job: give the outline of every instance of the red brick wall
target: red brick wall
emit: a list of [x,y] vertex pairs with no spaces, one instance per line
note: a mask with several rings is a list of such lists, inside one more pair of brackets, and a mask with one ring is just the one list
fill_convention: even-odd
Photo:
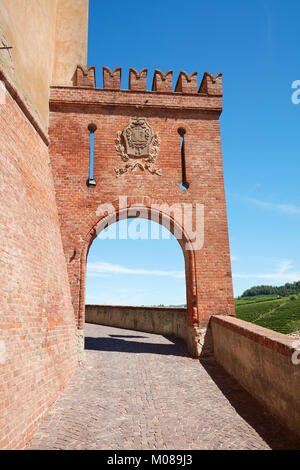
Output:
[[1,300],[0,331],[0,449],[22,449],[72,373],[77,364],[76,331],[65,262],[62,246],[54,192],[53,180],[49,163],[48,148],[13,98],[6,92],[6,104],[0,104],[0,186],[1,190],[0,233],[0,296]]
[[[127,195],[132,202],[145,200],[149,203],[158,200],[169,204],[180,203],[205,204],[205,241],[202,249],[191,253],[185,252],[186,263],[188,311],[188,326],[193,327],[205,327],[212,314],[234,314],[231,272],[220,138],[219,117],[222,110],[222,89],[220,76],[214,83],[210,75],[204,75],[204,82],[210,81],[211,88],[205,87],[205,93],[195,93],[195,80],[190,82],[193,86],[189,92],[189,81],[182,92],[151,92],[111,89],[56,88],[52,89],[50,107],[50,153],[64,248],[67,260],[74,310],[79,320],[78,325],[82,328],[84,304],[85,264],[88,247],[93,237],[93,228],[99,219],[96,215],[98,205],[105,202],[111,203],[121,196]],[[116,150],[117,132],[122,130],[132,116],[146,118],[154,131],[159,133],[161,141],[160,153],[155,167],[162,169],[162,177],[139,169],[117,177],[113,169],[125,166]],[[89,133],[87,128],[90,123],[95,123],[98,128],[95,134],[95,152],[94,175],[97,185],[94,189],[86,186],[89,164]],[[180,137],[177,131],[180,126],[186,128],[185,143],[187,181],[191,184],[186,192],[180,189],[181,169]]]

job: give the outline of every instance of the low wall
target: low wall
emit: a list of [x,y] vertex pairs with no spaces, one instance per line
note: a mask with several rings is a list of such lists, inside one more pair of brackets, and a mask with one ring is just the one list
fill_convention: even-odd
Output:
[[284,424],[300,437],[300,365],[292,364],[292,356],[295,351],[295,338],[290,338],[286,336],[233,317],[215,316],[211,320],[211,325],[215,358],[219,364],[270,411],[274,415]]
[[157,307],[114,306],[102,305],[86,305],[85,314],[85,322],[92,323],[121,328],[141,331],[166,335],[172,335],[187,340],[187,312],[185,308]]

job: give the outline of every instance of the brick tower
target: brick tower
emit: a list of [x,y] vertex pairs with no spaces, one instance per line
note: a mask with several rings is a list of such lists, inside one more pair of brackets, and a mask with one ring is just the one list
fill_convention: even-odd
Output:
[[[219,118],[222,111],[222,76],[205,73],[198,89],[197,72],[190,74],[181,71],[173,92],[172,70],[165,73],[155,70],[151,92],[146,90],[147,69],[138,72],[131,67],[129,71],[129,90],[120,90],[121,68],[113,70],[103,67],[103,89],[96,89],[95,68],[78,67],[74,77],[74,86],[56,86],[51,88],[50,107],[50,155],[63,244],[67,264],[73,304],[79,337],[82,344],[84,319],[86,259],[90,245],[103,226],[122,218],[138,216],[154,219],[169,228],[181,245],[185,260],[187,301],[187,341],[190,354],[196,357],[204,353],[210,345],[207,329],[211,315],[234,315],[234,308],[220,137]],[[90,169],[91,144],[94,149],[94,162]]]

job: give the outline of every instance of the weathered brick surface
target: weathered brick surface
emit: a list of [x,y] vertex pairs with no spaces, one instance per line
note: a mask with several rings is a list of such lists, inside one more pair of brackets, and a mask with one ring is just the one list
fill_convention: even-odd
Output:
[[0,105],[0,177],[1,199],[0,224],[0,290],[1,304],[0,327],[1,354],[0,361],[0,449],[14,449],[23,447],[73,372],[77,363],[76,344],[76,332],[69,287],[62,246],[51,171],[47,146],[14,100],[7,91],[6,96],[6,104]]
[[175,92],[196,93],[198,89],[197,84],[197,72],[193,72],[193,73],[189,75],[185,72],[181,71],[179,75],[177,83],[175,88]]
[[74,77],[73,82],[74,82],[74,86],[79,87],[95,88],[96,84],[95,67],[93,66],[86,68],[81,67],[83,66],[77,66]]
[[[172,93],[110,90],[94,90],[58,87],[51,90],[50,115],[51,160],[63,242],[68,268],[74,308],[80,329],[84,324],[85,263],[89,246],[93,239],[95,227],[101,218],[97,214],[98,205],[105,203],[112,204],[119,210],[117,200],[118,196],[128,196],[128,205],[143,203],[150,207],[152,203],[182,204],[189,203],[195,207],[198,202],[204,205],[204,245],[202,249],[189,252],[183,247],[186,263],[188,318],[188,326],[192,328],[205,327],[212,314],[234,314],[231,272],[220,138],[219,118],[222,108],[222,99],[219,94],[197,93],[195,85],[196,74],[192,74],[193,90],[182,85],[182,92]],[[118,177],[114,170],[125,165],[116,151],[116,134],[127,125],[131,117],[144,117],[161,139],[160,153],[155,166],[162,170],[162,177],[139,168]],[[88,188],[86,184],[89,165],[89,137],[88,126],[92,122],[98,127],[95,138],[94,177],[97,183],[96,188]],[[185,139],[186,171],[189,189],[184,192],[179,186],[182,176],[179,126],[186,129]],[[193,341],[197,342],[197,333]]]
[[148,69],[144,68],[139,72],[134,69],[135,68],[130,68],[129,73],[129,89],[131,90],[146,91],[147,85],[147,75]]
[[116,89],[116,90],[120,89],[121,75],[121,71],[122,71],[121,67],[119,67],[113,70],[111,70],[107,67],[103,67],[103,87],[109,89]]
[[222,77],[222,73],[219,73],[214,76],[211,73],[205,72],[199,89],[199,93],[207,93],[212,96],[213,95],[223,96]]
[[164,73],[156,68],[154,74],[152,86],[152,91],[161,92],[168,92],[168,93],[172,92],[173,86],[172,80],[173,78],[173,72],[174,71],[170,70]]
[[256,449],[300,449],[300,442],[276,421],[211,359],[200,362],[187,357],[183,344],[158,335],[95,325],[86,325],[86,362],[77,371],[30,443],[30,449],[152,449],[208,449],[212,450],[227,449],[251,450]]

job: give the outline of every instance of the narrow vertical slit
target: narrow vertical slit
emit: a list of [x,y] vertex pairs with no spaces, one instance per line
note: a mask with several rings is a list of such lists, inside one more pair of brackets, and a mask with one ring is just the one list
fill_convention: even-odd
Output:
[[186,130],[181,127],[177,129],[180,136],[181,150],[181,157],[182,177],[182,181],[180,184],[181,189],[186,190],[189,188],[189,184],[187,181],[186,170],[185,151],[185,139],[184,137],[186,133]]
[[88,129],[90,133],[90,143],[89,164],[89,177],[87,181],[87,186],[90,187],[94,187],[96,186],[96,182],[94,178],[94,135],[98,127],[94,124],[89,124]]

